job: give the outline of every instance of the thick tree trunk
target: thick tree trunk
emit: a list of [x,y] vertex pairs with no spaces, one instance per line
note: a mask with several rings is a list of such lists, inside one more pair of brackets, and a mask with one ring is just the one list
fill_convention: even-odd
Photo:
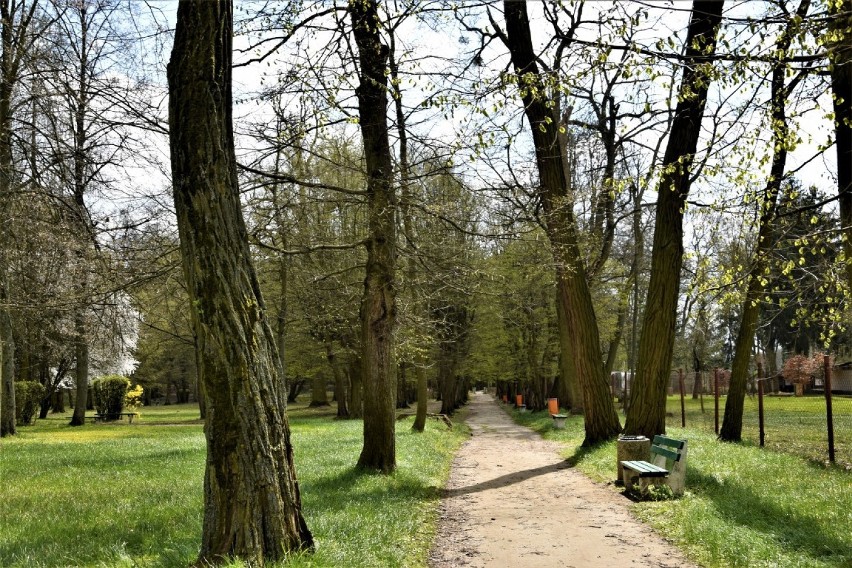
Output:
[[337,404],[337,418],[348,418],[349,414],[348,399],[349,397],[346,377],[341,368],[331,342],[326,343],[326,356],[334,378],[335,390],[335,400]]
[[425,429],[425,424],[428,411],[428,389],[427,378],[425,370],[422,366],[418,365],[414,367],[417,384],[417,403],[415,420],[412,429],[417,432],[423,432]]
[[326,388],[326,378],[318,373],[311,381],[311,401],[309,405],[311,407],[330,406]]
[[394,282],[396,258],[396,199],[393,184],[393,172],[387,125],[387,73],[388,47],[381,42],[380,21],[375,0],[360,0],[348,4],[353,24],[353,32],[359,55],[359,85],[356,89],[367,174],[367,193],[369,225],[365,287],[361,308],[362,328],[362,355],[364,390],[364,444],[358,462],[358,466],[387,473],[396,468],[395,452],[396,368],[393,353],[397,306]]
[[[441,396],[441,414],[452,415],[456,408],[456,389],[455,366],[452,360],[452,355],[443,350],[439,355],[437,380]],[[445,342],[442,342],[442,348],[447,349]]]
[[408,395],[409,389],[408,384],[407,371],[408,365],[404,362],[402,362],[398,365],[397,378],[398,376],[397,385],[396,409],[405,409],[409,408],[409,402]]
[[51,413],[65,413],[65,390],[56,390],[51,398]]
[[540,75],[532,45],[526,2],[506,0],[504,6],[507,30],[507,43],[520,84],[525,86],[521,93],[536,152],[543,215],[556,267],[556,274],[562,301],[557,303],[558,309],[564,309],[575,367],[582,388],[585,425],[585,446],[615,437],[621,429],[605,377],[597,323],[583,263],[578,244],[576,223],[566,175],[566,150],[559,141],[559,117],[554,115],[552,102],[545,97],[549,89]]
[[568,327],[567,310],[563,305],[565,296],[560,291],[563,284],[557,282],[556,293],[556,307],[558,328],[559,358],[558,398],[562,406],[569,408],[571,413],[579,415],[583,414],[583,399],[573,359]]
[[178,7],[174,46],[168,68],[170,138],[174,197],[184,271],[192,307],[193,324],[198,340],[200,375],[207,406],[205,425],[207,452],[204,486],[204,519],[198,565],[220,564],[235,556],[260,567],[268,560],[283,560],[289,551],[312,547],[312,537],[302,516],[286,410],[286,396],[275,338],[267,319],[248,244],[248,236],[240,207],[231,111],[232,5],[229,0],[182,0]]
[[47,418],[49,412],[53,401],[54,395],[49,395],[41,400],[38,419],[42,420]]
[[350,412],[350,418],[359,419],[363,418],[364,409],[363,400],[364,393],[362,375],[362,366],[361,359],[357,358],[350,366],[349,372],[350,388],[349,406]]
[[293,403],[297,402],[297,398],[304,388],[305,384],[308,382],[306,379],[298,378],[292,381],[288,381],[287,394],[287,403]]
[[696,149],[709,86],[712,80],[712,62],[724,1],[696,1],[693,5],[686,41],[686,59],[678,97],[678,102],[663,161],[663,173],[659,184],[649,286],[640,338],[637,370],[626,415],[625,433],[651,437],[665,432],[666,399],[674,341],[678,292],[683,258],[683,216],[690,185],[690,171]]
[[[760,302],[765,288],[763,281],[767,255],[773,247],[771,236],[778,198],[786,166],[789,131],[786,113],[786,105],[791,89],[787,87],[785,81],[788,65],[777,61],[773,67],[771,82],[771,106],[770,113],[773,132],[773,157],[768,180],[760,204],[761,209],[759,219],[758,238],[752,266],[749,273],[746,296],[742,305],[740,326],[736,340],[728,394],[726,399],[723,423],[719,433],[719,439],[727,441],[741,441],[742,423],[749,367],[760,310]],[[795,19],[791,18],[776,44],[776,53],[786,53],[799,27],[798,23],[806,16],[811,0],[801,0]]]
[[81,426],[85,424],[85,413],[90,403],[89,396],[89,349],[85,334],[86,330],[85,323],[82,316],[77,315],[75,326],[75,357],[76,363],[75,376],[76,390],[74,410],[69,426]]

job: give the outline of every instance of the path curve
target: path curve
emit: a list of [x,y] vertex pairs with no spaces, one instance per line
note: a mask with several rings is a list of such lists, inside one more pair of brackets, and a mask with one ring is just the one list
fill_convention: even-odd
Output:
[[433,568],[466,567],[581,568],[662,567],[670,568],[695,567],[682,553],[630,514],[627,499],[571,468],[559,454],[559,444],[542,439],[537,433],[513,422],[490,395],[475,393],[468,406],[466,422],[472,430],[472,437],[464,443],[454,460],[446,492],[440,506],[441,513],[436,540],[430,552],[429,566]]

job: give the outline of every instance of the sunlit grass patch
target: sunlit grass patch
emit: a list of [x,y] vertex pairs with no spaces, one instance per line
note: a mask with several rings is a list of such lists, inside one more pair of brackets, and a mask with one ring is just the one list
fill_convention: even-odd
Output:
[[[23,429],[21,435],[0,441],[0,566],[18,568],[66,566],[105,567],[139,566],[164,568],[188,565],[196,557],[200,540],[205,444],[196,406],[142,408],[143,420],[129,424],[88,424],[75,428],[67,427],[68,416],[54,417]],[[386,477],[354,469],[362,443],[362,422],[334,420],[332,409],[311,409],[297,405],[289,408],[304,513],[318,543],[316,554],[295,556],[286,566],[424,566],[435,528],[439,490],[445,483],[452,455],[465,436],[463,427],[450,432],[443,424],[429,423],[423,435],[410,432],[411,418],[397,423],[398,470]]]

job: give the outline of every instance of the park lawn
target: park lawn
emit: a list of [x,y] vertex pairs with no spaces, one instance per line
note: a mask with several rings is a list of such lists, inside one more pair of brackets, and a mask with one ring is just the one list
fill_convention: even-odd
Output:
[[[820,462],[827,461],[826,402],[822,394],[799,397],[768,395],[764,397],[766,444],[768,448],[796,454]],[[852,468],[852,396],[835,395],[833,399],[836,462]],[[704,395],[703,402],[688,395],[685,399],[686,428],[714,432],[714,402],[712,396]],[[744,401],[743,428],[742,435],[744,440],[759,444],[759,424],[758,401],[756,396],[747,396]],[[681,426],[680,396],[670,396],[667,403],[668,421],[669,426]],[[726,397],[722,396],[719,403],[720,424],[724,413]]]
[[[798,456],[762,449],[751,444],[731,444],[717,441],[712,431],[668,427],[668,436],[688,440],[687,493],[681,498],[669,501],[636,503],[631,506],[636,515],[679,546],[696,562],[707,567],[850,567],[852,561],[852,473],[837,466],[828,467]],[[565,455],[575,466],[596,481],[612,483],[616,476],[616,445],[614,441],[589,449],[580,447],[583,437],[582,417],[572,415],[565,430],[554,430],[548,412],[522,413],[512,411],[513,417],[520,423],[539,431],[543,436],[566,444]]]
[[[188,565],[197,555],[201,532],[204,438],[196,407],[188,404],[141,409],[141,416],[131,424],[89,424],[75,429],[67,426],[68,416],[55,416],[20,429],[20,435],[0,441],[0,566],[11,568],[69,566],[102,567],[176,567]],[[334,420],[331,409],[312,410],[296,404],[289,409],[298,475],[306,519],[318,545],[315,554],[293,557],[285,566],[424,566],[436,526],[438,500],[454,453],[467,434],[463,426],[450,431],[442,424],[430,421],[423,435],[410,432],[411,418],[397,422],[398,471],[389,476],[364,473],[353,468],[361,448],[362,422]]]

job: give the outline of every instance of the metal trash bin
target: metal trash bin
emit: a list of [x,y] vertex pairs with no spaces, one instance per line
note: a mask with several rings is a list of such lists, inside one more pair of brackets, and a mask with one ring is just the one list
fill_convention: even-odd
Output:
[[639,435],[624,435],[618,437],[617,444],[617,482],[621,483],[623,479],[623,469],[621,465],[621,461],[648,461],[650,457],[650,453],[651,441],[647,437]]

